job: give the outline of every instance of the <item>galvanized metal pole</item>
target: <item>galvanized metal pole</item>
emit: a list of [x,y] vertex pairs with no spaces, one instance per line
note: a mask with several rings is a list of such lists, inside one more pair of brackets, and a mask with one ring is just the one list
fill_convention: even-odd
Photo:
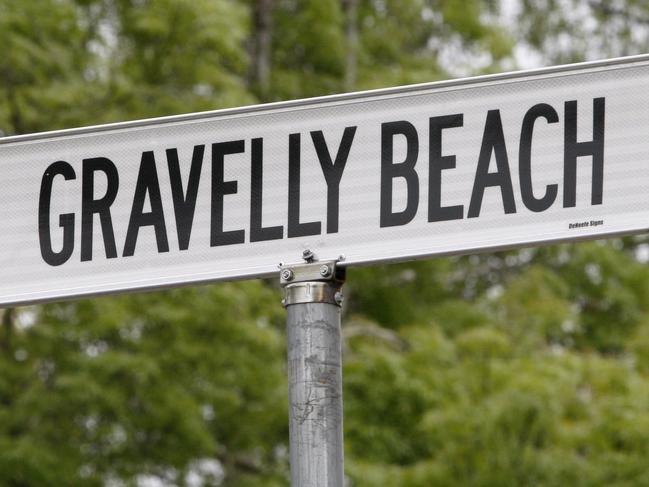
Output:
[[285,291],[284,305],[287,309],[288,368],[289,382],[289,414],[291,487],[343,487],[343,429],[341,353],[341,339],[340,335],[342,294],[341,289],[344,279],[344,269],[338,267],[336,261],[314,262],[306,251],[307,264],[282,267],[281,282]]

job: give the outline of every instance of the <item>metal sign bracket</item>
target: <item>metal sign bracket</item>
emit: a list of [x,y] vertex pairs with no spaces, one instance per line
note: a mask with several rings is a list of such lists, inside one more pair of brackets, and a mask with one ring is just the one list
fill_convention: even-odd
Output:
[[345,268],[339,266],[337,261],[324,261],[318,262],[314,261],[300,264],[281,266],[280,283],[284,289],[285,295],[282,303],[284,307],[302,303],[325,303],[334,304],[338,306],[342,306],[343,296],[341,290],[346,275]]

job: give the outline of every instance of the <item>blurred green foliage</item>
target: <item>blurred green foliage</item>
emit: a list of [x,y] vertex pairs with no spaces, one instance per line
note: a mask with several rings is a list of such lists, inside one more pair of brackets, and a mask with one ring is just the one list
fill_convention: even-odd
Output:
[[[649,450],[649,297],[648,240],[637,237],[350,270],[344,321],[346,470],[351,486],[443,486],[482,487],[649,486],[647,459]],[[639,52],[647,48],[649,8],[645,2],[523,0],[503,21],[498,0],[272,0],[0,0],[0,130],[12,134],[231,106],[444,78],[456,70],[493,71],[515,66],[520,56],[536,56],[551,62]],[[284,314],[275,283],[258,281],[80,301],[3,311],[0,333],[0,487],[97,486],[277,487],[288,485],[287,426]],[[260,38],[259,25],[268,27],[272,42],[265,59],[254,43]],[[258,63],[270,65],[269,79],[256,79]]]

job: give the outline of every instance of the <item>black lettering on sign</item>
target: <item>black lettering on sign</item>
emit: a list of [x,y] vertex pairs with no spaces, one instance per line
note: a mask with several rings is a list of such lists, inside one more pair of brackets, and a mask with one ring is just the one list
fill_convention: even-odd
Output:
[[[405,225],[413,219],[417,212],[419,200],[419,181],[415,166],[418,158],[419,148],[418,135],[415,126],[406,121],[384,122],[381,127],[381,192],[380,215],[380,227]],[[407,200],[406,207],[400,212],[393,212],[393,179],[400,177],[405,179],[407,186]],[[395,135],[404,135],[407,147],[405,161],[398,163],[394,163],[394,139]]]
[[592,156],[592,182],[591,205],[597,205],[602,204],[603,194],[604,141],[605,120],[605,97],[593,99],[593,141],[577,142],[577,101],[565,101],[564,158],[564,184],[563,207],[576,207],[576,189],[577,157]]
[[243,243],[245,239],[245,231],[241,230],[223,231],[224,205],[224,196],[227,194],[236,194],[238,190],[238,185],[237,181],[224,181],[224,161],[225,155],[243,153],[245,149],[245,145],[244,140],[232,141],[212,144],[212,177],[211,200],[211,247],[217,246],[228,245]]
[[[505,214],[516,213],[512,183],[501,118],[499,110],[490,110],[487,115],[484,132],[468,214],[468,218],[479,217],[485,188],[497,186],[500,188]],[[495,156],[497,171],[490,174],[489,169],[492,152]]]
[[452,155],[442,156],[442,130],[448,128],[463,127],[463,114],[450,115],[430,118],[429,123],[429,185],[428,222],[445,221],[459,219],[463,218],[464,207],[461,205],[441,207],[442,170],[448,169],[452,169],[456,167],[456,156]]
[[[119,178],[117,169],[112,161],[105,157],[83,159],[82,180],[82,211],[81,234],[81,261],[87,261],[92,260],[93,242],[93,219],[95,214],[99,215],[105,250],[106,258],[116,258],[117,254],[110,208],[117,195],[119,184]],[[95,176],[96,172],[103,172],[107,180],[106,186],[106,193],[100,199],[95,199]]]
[[333,162],[322,131],[312,131],[311,135],[327,185],[327,233],[337,233],[339,224],[339,190],[340,182],[349,154],[353,140],[357,127],[354,126],[345,128],[338,151]]
[[263,138],[254,138],[251,142],[251,195],[250,242],[282,239],[283,235],[283,226],[262,227],[262,220],[263,184]]
[[186,192],[183,192],[183,188],[178,153],[176,148],[167,149],[166,152],[175,217],[179,249],[186,250],[189,245],[198,192],[205,147],[205,145],[195,145],[193,152]]
[[321,222],[308,222],[304,223],[300,222],[300,181],[301,137],[299,133],[289,134],[289,183],[288,206],[288,222],[287,235],[289,238],[316,235],[321,234]]
[[546,191],[543,197],[537,198],[534,196],[531,171],[531,161],[532,139],[535,122],[539,118],[545,118],[548,123],[557,123],[559,120],[558,114],[552,106],[543,103],[535,105],[527,111],[523,119],[519,149],[519,174],[521,193],[523,202],[528,209],[534,212],[542,212],[550,208],[556,199],[558,191],[558,184],[546,185]]
[[[135,255],[134,254],[140,227],[153,226],[155,233],[158,252],[161,253],[169,251],[165,220],[154,154],[151,150],[142,154],[141,162],[138,175],[125,243],[123,253],[124,257]],[[151,208],[150,212],[143,212],[147,194],[148,194]]]
[[63,231],[63,244],[60,252],[55,252],[52,247],[50,223],[50,217],[52,186],[55,176],[60,175],[66,180],[72,180],[77,178],[74,170],[70,164],[64,161],[57,161],[49,166],[43,175],[40,188],[38,222],[40,249],[43,260],[48,264],[52,266],[58,266],[66,262],[70,257],[74,249],[75,221],[75,217],[74,213],[62,214],[59,217],[59,224]]

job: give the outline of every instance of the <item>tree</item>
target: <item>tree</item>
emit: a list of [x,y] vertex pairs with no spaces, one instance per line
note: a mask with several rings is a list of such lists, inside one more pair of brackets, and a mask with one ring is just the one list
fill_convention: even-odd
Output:
[[[566,245],[350,270],[345,313],[345,417],[347,474],[352,486],[538,486],[646,485],[649,384],[649,272],[645,267],[647,239],[637,237],[575,245]],[[638,32],[648,8],[642,3],[524,1],[515,26],[502,25],[497,0],[286,0],[237,2],[233,0],[26,0],[19,2],[0,0],[0,78],[0,128],[14,133],[153,116],[431,80],[459,72],[496,71],[511,63],[515,38],[550,62],[646,49],[645,29]],[[277,284],[259,281],[54,304],[4,311],[0,333],[0,486],[211,486],[242,487],[287,485],[287,422],[284,321]]]
[[0,384],[0,444],[0,485],[105,485],[107,480],[124,480],[129,486],[144,475],[186,485],[185,477],[201,475],[200,462],[216,462],[228,485],[244,485],[250,474],[267,485],[284,476],[285,462],[276,450],[285,444],[287,435],[285,373],[283,359],[285,347],[281,331],[283,318],[274,293],[260,282],[200,288],[46,306],[39,309],[36,317],[23,310],[23,320],[10,343],[6,341],[0,361],[3,372]]
[[106,0],[100,3],[104,12],[107,32],[101,40],[106,48],[106,57],[97,60],[105,73],[104,85],[105,105],[112,110],[101,117],[110,121],[176,114],[252,103],[254,99],[246,87],[247,59],[244,45],[247,34],[247,11],[240,3],[232,0],[202,0],[189,2],[185,0],[140,1],[130,0]]
[[517,18],[519,34],[526,42],[528,48],[537,52],[548,63],[563,63],[644,53],[649,43],[649,34],[646,28],[649,23],[649,5],[641,0],[627,0],[620,2],[614,2],[603,0],[571,0],[567,2],[559,2],[552,0],[526,0],[521,3]]
[[[90,90],[85,86],[92,86],[92,80],[85,79],[89,58],[84,30],[79,26],[74,3],[69,1],[46,0],[42,2],[31,2],[19,3],[7,1],[0,2],[0,42],[3,52],[0,62],[0,76],[2,80],[0,87],[0,129],[8,135],[42,130],[81,123],[80,112],[65,113],[64,107],[71,106],[74,98]],[[56,117],[50,116],[53,110],[45,110],[46,106],[54,109]]]

